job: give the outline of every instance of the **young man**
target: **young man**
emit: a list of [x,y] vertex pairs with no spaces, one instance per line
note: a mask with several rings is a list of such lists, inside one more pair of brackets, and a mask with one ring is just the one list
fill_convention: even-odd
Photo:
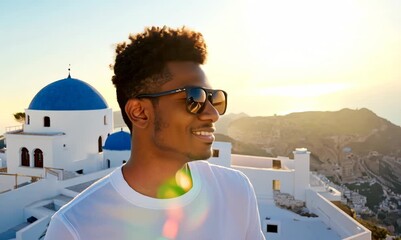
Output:
[[210,158],[212,154],[214,124],[226,110],[227,94],[222,90],[212,89],[200,65],[204,63],[207,55],[205,43],[201,34],[184,28],[177,29],[152,27],[139,34],[129,36],[130,42],[118,45],[113,80],[124,119],[132,134],[132,149],[129,161],[83,192],[54,215],[46,235],[46,239],[165,239],[202,240],[265,239],[261,231],[257,203],[253,188],[245,175],[238,171],[209,164],[205,161],[196,161]]

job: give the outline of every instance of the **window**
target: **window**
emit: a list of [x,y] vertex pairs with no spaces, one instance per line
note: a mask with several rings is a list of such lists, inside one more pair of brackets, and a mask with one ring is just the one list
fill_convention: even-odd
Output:
[[107,160],[107,168],[110,168],[111,164],[110,160],[108,158]]
[[213,149],[213,155],[211,156],[215,157],[219,157],[219,150],[217,149]]
[[271,224],[267,224],[267,229],[266,227],[267,232],[274,233],[278,233],[278,226],[276,225]]
[[21,150],[21,166],[25,166],[29,167],[30,166],[29,153],[28,149],[24,147]]
[[43,154],[42,150],[38,149],[37,148],[34,152],[34,167],[41,168],[43,168]]
[[50,117],[46,116],[44,118],[44,127],[50,127]]
[[273,163],[273,169],[281,169],[281,161],[279,160],[273,160],[272,165]]
[[102,143],[102,138],[103,137],[99,136],[98,141],[98,151],[99,153],[103,152]]
[[26,119],[26,124],[29,125],[30,123],[30,116],[28,115]]
[[104,125],[107,125],[107,118],[105,114],[104,119]]
[[273,180],[273,190],[278,191],[280,191],[280,180]]

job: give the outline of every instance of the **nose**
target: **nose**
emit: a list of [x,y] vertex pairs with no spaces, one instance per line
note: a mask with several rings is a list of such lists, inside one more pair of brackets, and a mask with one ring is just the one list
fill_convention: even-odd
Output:
[[205,104],[206,104],[203,111],[199,114],[198,113],[198,118],[203,121],[211,121],[212,123],[216,122],[219,118],[219,114],[217,110],[211,103],[208,99]]

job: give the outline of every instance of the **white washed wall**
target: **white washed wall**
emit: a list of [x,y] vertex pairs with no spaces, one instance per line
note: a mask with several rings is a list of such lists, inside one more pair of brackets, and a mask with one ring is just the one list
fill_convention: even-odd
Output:
[[293,195],[294,191],[294,183],[293,185],[294,171],[292,170],[282,170],[264,169],[260,169],[244,167],[234,166],[233,168],[243,172],[250,180],[255,190],[256,196],[263,198],[273,199],[273,180],[280,180],[280,191],[283,193],[288,193]]
[[89,181],[101,178],[105,176],[115,169],[113,168],[104,170],[63,181],[57,181],[53,179],[43,179],[27,186],[3,193],[0,196],[0,214],[1,218],[0,225],[0,232],[4,232],[8,229],[26,221],[24,218],[24,208],[35,202],[54,197],[62,193],[63,188]]
[[[57,149],[67,148],[69,152],[69,160],[78,160],[87,158],[87,154],[91,154],[98,153],[98,139],[100,135],[102,138],[102,146],[103,146],[108,135],[108,134],[113,132],[113,126],[112,111],[109,107],[108,109],[81,111],[52,111],[26,110],[26,114],[30,114],[30,124],[24,127],[25,132],[41,133],[64,132],[66,137],[64,142],[60,142],[60,146]],[[43,120],[44,116],[49,116],[51,124],[50,127],[43,127]],[[107,125],[104,124],[104,115],[107,119]],[[54,153],[58,156],[63,153],[62,151],[59,153]]]
[[225,142],[214,142],[212,147],[214,151],[215,150],[219,150],[219,157],[212,157],[207,160],[210,162],[210,163],[226,167],[231,167],[231,143]]
[[305,149],[303,150],[297,150],[293,152],[294,156],[294,190],[294,198],[300,200],[305,201],[305,190],[310,188],[310,183],[309,185],[310,177],[310,152],[309,152]]
[[108,168],[108,165],[107,160],[110,160],[110,168],[112,168],[117,167],[122,165],[124,160],[127,162],[129,160],[131,152],[130,150],[121,151],[105,150],[104,151],[104,159],[102,168],[104,169]]
[[319,194],[312,190],[306,190],[306,204],[307,208],[319,216],[326,225],[332,228],[335,232],[339,234],[342,239],[353,240],[371,240],[371,232],[360,224]]
[[[15,173],[34,176],[42,176],[43,172],[43,168],[34,168],[34,153],[35,149],[40,149],[43,153],[43,163],[45,167],[50,166],[53,161],[53,139],[59,136],[40,136],[34,135],[12,134],[6,134],[8,144],[7,153],[7,171],[10,173]],[[29,151],[30,165],[32,167],[21,166],[21,150],[24,146]]]

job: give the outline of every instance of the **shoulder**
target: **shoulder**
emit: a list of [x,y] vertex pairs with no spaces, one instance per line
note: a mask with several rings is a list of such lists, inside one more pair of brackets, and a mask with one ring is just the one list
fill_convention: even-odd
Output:
[[247,176],[242,172],[238,170],[218,165],[212,164],[206,161],[197,161],[192,163],[193,165],[197,167],[198,170],[202,176],[206,176],[209,178],[214,178],[218,183],[238,186],[242,186],[246,188],[250,187],[250,182]]
[[215,174],[222,175],[226,175],[231,176],[237,178],[247,178],[245,174],[238,170],[219,165],[213,164],[206,161],[193,161],[190,166],[193,165],[197,167],[200,171],[210,171],[214,173]]
[[[83,202],[85,202],[88,198],[92,198],[95,194],[105,190],[106,187],[107,189],[107,186],[110,186],[110,177],[114,172],[113,170],[113,172],[98,180],[85,189],[81,192],[69,202],[60,208],[60,209],[57,213],[61,215],[62,215],[71,209],[79,205]],[[83,184],[85,183],[80,183]]]

